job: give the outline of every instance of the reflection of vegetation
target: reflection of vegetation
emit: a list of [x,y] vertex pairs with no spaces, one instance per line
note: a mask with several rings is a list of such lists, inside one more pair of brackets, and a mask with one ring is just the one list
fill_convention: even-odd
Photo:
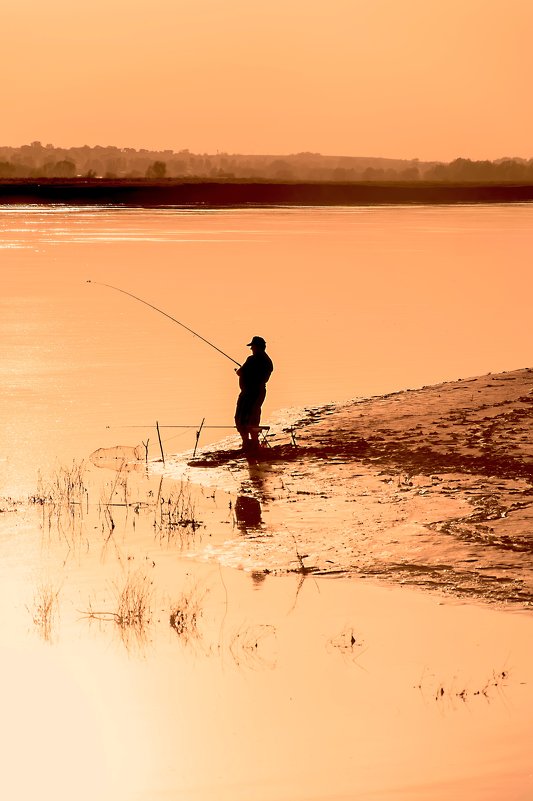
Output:
[[0,514],[8,512],[13,512],[17,510],[19,503],[14,499],[10,497],[2,497],[0,500]]
[[117,602],[117,610],[115,614],[115,622],[122,628],[131,627],[141,630],[151,622],[151,611],[150,606],[152,594],[152,582],[143,574],[139,572],[128,576],[124,585],[118,593]]
[[360,650],[365,646],[363,640],[357,635],[352,627],[347,627],[334,637],[331,638],[328,643],[328,649],[333,649],[346,658],[354,662],[364,651]]
[[[122,522],[126,522],[131,511],[138,516],[143,509],[155,512],[154,526],[161,538],[165,537],[168,541],[175,540],[178,533],[181,545],[184,545],[186,536],[195,534],[200,525],[196,512],[196,504],[189,484],[185,482],[171,482],[168,491],[164,491],[162,477],[157,492],[149,490],[142,500],[133,494],[129,481],[131,475],[126,459],[114,462],[113,468],[116,474],[111,482],[104,482],[95,486],[88,479],[86,463],[74,463],[70,466],[60,466],[47,480],[39,476],[37,489],[29,501],[43,508],[43,529],[51,531],[54,524],[59,535],[67,540],[69,548],[81,542],[85,524],[90,508],[97,511],[107,544],[111,538],[117,525],[116,514],[123,513]],[[89,485],[97,500],[89,503]]]
[[42,583],[38,587],[35,593],[33,601],[33,607],[30,611],[32,616],[33,622],[38,629],[41,637],[47,642],[51,642],[53,637],[54,631],[59,615],[59,598],[60,590],[53,587],[51,583]]
[[429,677],[424,673],[417,688],[422,691],[429,689],[431,695],[436,701],[449,702],[461,701],[465,703],[475,698],[483,698],[489,702],[494,694],[498,692],[506,686],[506,681],[509,677],[509,671],[504,669],[500,671],[493,671],[486,681],[474,688],[466,686],[461,683],[457,684],[457,677],[452,683],[448,684],[440,681],[435,683],[434,678]]
[[96,611],[90,606],[86,614],[87,618],[113,622],[122,630],[131,629],[142,635],[151,621],[151,605],[153,590],[151,581],[143,572],[138,571],[127,575],[125,583],[121,588],[116,587],[116,610]]
[[47,481],[40,474],[36,493],[29,499],[31,503],[42,506],[42,529],[50,533],[54,525],[60,539],[65,539],[69,549],[81,543],[84,514],[88,511],[89,495],[84,476],[85,472],[85,466],[83,462],[78,463],[73,462],[71,466],[60,466]]
[[161,496],[162,489],[161,485],[158,495],[156,527],[160,534],[169,540],[178,532],[182,538],[185,533],[194,534],[201,524],[196,515],[196,505],[189,484],[182,481],[177,489],[171,492],[165,497]]
[[[41,508],[51,554],[60,553],[63,561],[65,543],[68,549],[67,558],[92,559],[94,547],[98,549],[102,564],[107,561],[107,548],[113,549],[121,570],[139,555],[129,536],[142,522],[153,547],[153,532],[160,544],[168,543],[174,548],[185,548],[201,526],[196,509],[197,496],[190,482],[165,479],[133,481],[122,462],[116,461],[111,479],[83,463],[58,468],[47,480],[41,478],[32,502]],[[198,583],[191,586],[183,585],[162,607],[167,610],[162,621],[169,624],[181,642],[200,648],[205,655],[230,653],[236,665],[256,670],[276,667],[270,646],[276,628],[270,625],[243,625],[228,637],[223,634],[225,612],[218,636],[209,637],[202,629],[206,597],[211,590]],[[152,633],[155,588],[145,569],[126,571],[104,596],[90,592],[81,608],[83,617],[113,631],[127,647],[145,646]],[[49,585],[40,587],[31,610],[32,617],[45,639],[51,639],[58,608],[58,592]],[[155,567],[155,562],[149,549],[142,557]],[[253,580],[261,582],[265,575],[255,575]]]
[[202,613],[202,603],[208,591],[201,592],[196,584],[191,590],[182,594],[176,603],[172,605],[169,618],[170,625],[180,638],[187,642],[193,639],[199,638],[198,623]]
[[266,649],[267,639],[275,637],[276,631],[274,625],[264,624],[249,625],[251,626],[242,627],[235,633],[229,645],[229,649],[234,661],[239,667],[244,665],[252,669],[274,669],[276,665],[276,661],[273,657],[266,654]]
[[123,460],[110,487],[102,487],[99,508],[100,513],[103,514],[104,521],[110,533],[115,529],[115,523],[113,515],[113,508],[117,506],[127,508],[131,505],[129,494],[127,473],[122,473],[125,463]]
[[30,502],[61,508],[73,505],[79,505],[86,501],[88,492],[84,481],[85,465],[83,461],[79,463],[73,462],[71,467],[60,466],[47,482],[39,474],[37,490],[34,496],[30,498]]

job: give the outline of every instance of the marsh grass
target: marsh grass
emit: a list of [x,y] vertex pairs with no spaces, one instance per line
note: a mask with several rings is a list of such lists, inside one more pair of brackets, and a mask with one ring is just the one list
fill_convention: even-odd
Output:
[[18,508],[21,502],[14,499],[10,497],[2,497],[0,500],[0,514],[17,511]]
[[459,701],[465,704],[475,699],[483,699],[489,703],[495,695],[500,694],[507,685],[510,673],[506,668],[499,671],[493,670],[485,681],[474,686],[470,686],[461,682],[455,677],[451,683],[447,683],[440,681],[436,683],[424,673],[417,687],[421,692],[429,688],[432,698],[437,702],[454,704]]
[[[40,475],[36,494],[29,500],[43,510],[42,528],[52,555],[63,560],[63,565],[74,556],[87,554],[100,544],[102,562],[108,561],[108,550],[116,558],[122,571],[126,569],[131,554],[125,552],[126,534],[140,522],[149,531],[153,524],[161,544],[169,543],[173,547],[186,548],[201,526],[196,513],[195,498],[188,482],[158,482],[159,487],[129,481],[129,475],[123,464],[118,465],[112,478],[103,476],[82,462],[59,468],[46,480]],[[153,582],[142,572],[132,570],[120,574],[125,577],[113,585],[104,602],[91,600],[81,614],[86,618],[106,624],[112,623],[123,639],[142,640],[147,636],[152,619]],[[182,640],[201,639],[198,628],[207,591],[196,586],[182,594],[169,610],[170,624]],[[31,609],[32,617],[45,639],[51,639],[57,607],[57,594],[51,585],[39,587]],[[89,503],[89,486],[92,499]]]
[[343,656],[344,658],[354,662],[364,653],[364,642],[360,636],[356,634],[353,627],[346,627],[338,634],[330,639],[327,644],[327,651],[335,651]]
[[60,588],[56,587],[49,582],[44,582],[39,584],[34,594],[32,607],[28,609],[32,617],[33,623],[37,628],[42,639],[48,642],[52,642],[57,632],[56,631],[59,618],[59,602]]
[[[59,466],[46,480],[40,473],[36,491],[29,499],[30,503],[41,506],[43,510],[42,528],[50,532],[55,531],[72,545],[77,536],[82,536],[82,528],[91,510],[96,510],[100,521],[100,526],[106,537],[111,537],[118,524],[127,523],[130,513],[137,515],[143,510],[154,510],[154,526],[161,539],[172,541],[178,540],[181,545],[186,545],[189,538],[195,535],[202,522],[197,518],[195,498],[188,482],[173,482],[169,488],[164,490],[162,476],[156,493],[151,489],[142,497],[132,489],[127,461],[123,459],[114,466],[115,476],[111,482],[95,482],[89,474],[89,466],[84,462],[74,462],[69,466]],[[89,485],[95,500],[89,500]]]
[[117,593],[117,609],[115,613],[115,621],[120,628],[132,627],[141,630],[150,624],[152,615],[151,610],[151,604],[153,592],[153,583],[145,574],[138,572],[128,576],[124,585]]
[[110,534],[116,528],[115,517],[115,507],[124,508],[127,514],[129,508],[132,504],[128,482],[128,474],[125,469],[126,461],[122,460],[120,464],[116,469],[116,474],[110,485],[108,484],[101,487],[98,508],[100,516],[103,517],[104,525]]
[[42,506],[42,517],[41,524],[43,532],[47,531],[50,536],[55,532],[59,538],[67,543],[69,549],[75,548],[83,538],[83,523],[89,507],[89,492],[86,480],[86,466],[83,462],[73,462],[71,466],[59,466],[46,481],[39,473],[36,493],[28,499],[31,504]]
[[446,696],[458,699],[466,703],[469,700],[476,697],[480,697],[484,698],[489,702],[494,694],[506,686],[506,681],[509,676],[508,671],[503,670],[498,672],[494,671],[484,683],[476,688],[463,687],[462,689],[455,687],[446,688],[444,684],[440,684],[437,688],[435,696],[436,701],[442,700]]
[[30,498],[31,502],[43,505],[50,505],[56,507],[65,507],[87,503],[88,491],[85,481],[85,475],[86,467],[84,461],[78,462],[73,461],[71,467],[59,466],[47,481],[39,473],[36,494]]
[[[172,486],[167,492],[163,490],[163,478],[161,478],[157,492],[149,490],[144,498],[135,497],[129,482],[128,462],[124,459],[114,467],[116,474],[111,482],[103,483],[99,486],[99,497],[92,505],[97,509],[106,529],[113,531],[116,526],[116,509],[124,509],[127,517],[130,510],[138,512],[142,509],[153,509],[155,513],[154,526],[161,535],[171,538],[175,532],[186,530],[193,533],[200,527],[201,523],[196,514],[196,503],[189,483],[181,481],[178,486]],[[61,465],[46,479],[39,473],[36,492],[29,498],[29,502],[43,507],[46,522],[50,529],[55,522],[60,529],[64,528],[63,516],[70,521],[77,515],[80,519],[88,514],[90,505],[89,496],[89,480],[88,465],[82,461],[73,463],[68,467]],[[91,483],[92,491],[98,493],[98,485],[94,488]]]
[[133,632],[140,638],[144,638],[152,621],[152,615],[153,583],[141,570],[128,574],[122,586],[114,585],[115,606],[114,610],[106,610],[100,611],[96,610],[90,605],[84,616],[88,619],[113,622],[124,633]]
[[183,592],[177,602],[171,605],[169,621],[171,627],[183,641],[187,643],[193,640],[199,640],[201,637],[198,626],[201,617],[203,613],[203,603],[209,591],[208,589],[201,589],[199,585],[195,584],[190,590]]
[[165,538],[169,541],[178,537],[182,545],[186,544],[188,538],[195,535],[201,524],[197,517],[195,500],[189,484],[181,481],[178,488],[170,491],[168,494],[162,495],[162,484],[160,486],[156,501],[156,511],[155,528],[161,539]]

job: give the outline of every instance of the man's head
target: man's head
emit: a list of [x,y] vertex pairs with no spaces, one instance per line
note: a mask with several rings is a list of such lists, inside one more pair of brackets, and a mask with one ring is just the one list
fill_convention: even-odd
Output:
[[247,346],[252,348],[253,353],[258,350],[262,350],[262,351],[266,350],[266,342],[263,337],[258,336],[254,336],[251,341]]

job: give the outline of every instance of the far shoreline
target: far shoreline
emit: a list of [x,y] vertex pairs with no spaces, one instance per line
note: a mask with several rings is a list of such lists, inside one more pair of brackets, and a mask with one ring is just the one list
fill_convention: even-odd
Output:
[[0,181],[0,205],[78,205],[97,206],[106,205],[136,208],[180,207],[199,208],[256,208],[303,206],[345,206],[495,204],[525,203],[533,201],[533,184],[450,183],[438,182],[324,182],[240,180],[168,179],[157,181],[148,181],[144,179],[101,179],[95,178],[43,179],[17,179]]

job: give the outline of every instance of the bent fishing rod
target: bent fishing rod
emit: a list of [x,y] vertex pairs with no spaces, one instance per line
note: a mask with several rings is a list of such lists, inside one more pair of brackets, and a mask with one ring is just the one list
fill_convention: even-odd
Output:
[[95,281],[88,279],[86,283],[91,283],[97,285],[106,287],[122,293],[144,304],[168,318],[195,336],[227,358],[239,367],[242,365],[211,342],[166,312],[145,300],[121,288],[104,283]]

